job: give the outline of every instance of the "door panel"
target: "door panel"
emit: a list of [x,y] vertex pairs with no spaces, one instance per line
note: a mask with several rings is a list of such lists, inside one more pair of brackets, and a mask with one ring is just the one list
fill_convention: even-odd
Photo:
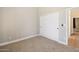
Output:
[[64,10],[60,12],[59,21],[59,41],[66,43],[66,11]]
[[53,40],[57,41],[61,43],[66,43],[66,11],[64,9],[63,11],[54,13],[48,15],[42,16],[40,18],[40,33],[41,35]]
[[57,30],[58,26],[58,23],[59,13],[53,13],[48,15],[42,16],[40,18],[40,34],[47,37],[48,38],[55,40],[58,40],[58,28]]

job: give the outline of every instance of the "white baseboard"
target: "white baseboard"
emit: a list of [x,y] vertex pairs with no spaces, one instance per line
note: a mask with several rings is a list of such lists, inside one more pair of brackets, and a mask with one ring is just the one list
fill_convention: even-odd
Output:
[[9,44],[17,42],[28,39],[39,35],[37,34],[35,35],[31,35],[27,37],[22,38],[11,41],[2,43],[0,43],[0,46],[4,46]]
[[39,34],[39,35],[47,38],[57,42],[61,44],[67,45],[67,44],[58,40],[51,39],[49,36],[43,34]]
[[[4,46],[12,43],[18,42],[24,40],[37,36],[42,36],[47,38],[50,39],[50,38],[46,36],[39,34],[35,34],[37,35],[31,35],[27,37],[22,38],[11,41],[2,43],[0,43],[0,46]],[[67,43],[64,43],[58,40],[54,40],[55,41],[61,44],[67,45],[65,44]],[[54,39],[51,39],[52,40]]]
[[55,41],[61,44],[67,45],[67,44],[61,41],[57,40]]

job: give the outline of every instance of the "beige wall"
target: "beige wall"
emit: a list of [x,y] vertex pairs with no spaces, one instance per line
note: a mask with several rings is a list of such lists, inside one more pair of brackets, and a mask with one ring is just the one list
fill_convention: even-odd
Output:
[[79,8],[72,8],[71,12],[71,16],[74,17],[79,17]]
[[2,12],[1,10],[2,14],[1,13],[2,17],[2,31],[3,29],[2,34],[3,40],[2,38],[0,42],[4,42],[13,40],[25,37],[29,36],[34,34],[34,35],[38,33],[37,26],[37,8],[28,7],[24,8],[23,7],[21,8],[2,8]]
[[2,16],[1,18],[2,14],[1,16],[2,12],[1,11],[2,11],[0,7],[0,41],[2,40]]
[[37,32],[39,35],[40,31],[40,19],[39,15],[40,17],[39,12],[39,7],[37,7],[37,20],[38,18],[37,23]]

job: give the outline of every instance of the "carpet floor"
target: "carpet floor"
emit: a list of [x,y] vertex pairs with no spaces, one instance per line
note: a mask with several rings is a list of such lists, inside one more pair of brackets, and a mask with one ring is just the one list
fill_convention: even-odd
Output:
[[0,47],[0,51],[3,52],[79,52],[79,49],[70,47],[68,46],[64,46],[66,45],[61,44],[49,39],[48,39],[44,37],[38,36],[36,37],[30,38],[22,41],[10,44]]

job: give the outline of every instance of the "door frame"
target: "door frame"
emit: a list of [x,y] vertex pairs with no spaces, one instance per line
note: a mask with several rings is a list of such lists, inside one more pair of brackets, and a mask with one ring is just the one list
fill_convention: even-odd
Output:
[[66,11],[66,45],[68,45],[68,40],[70,36],[71,32],[71,9],[73,8],[67,8]]

